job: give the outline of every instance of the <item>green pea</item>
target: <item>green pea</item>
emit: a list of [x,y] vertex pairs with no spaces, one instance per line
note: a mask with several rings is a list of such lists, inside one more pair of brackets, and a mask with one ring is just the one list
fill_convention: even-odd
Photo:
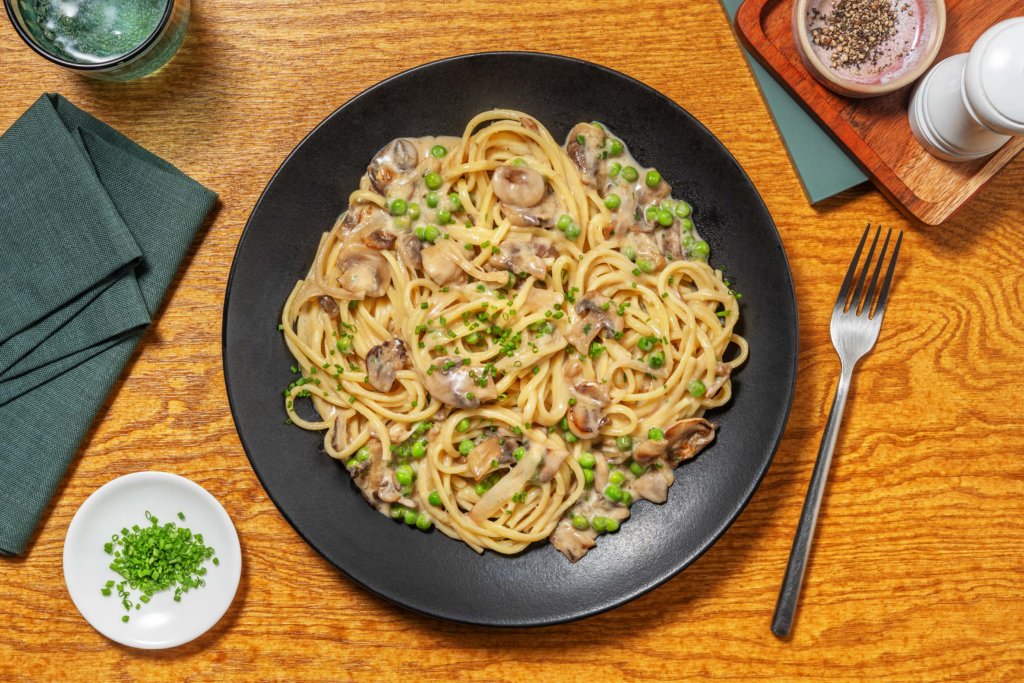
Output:
[[620,527],[619,522],[612,518],[606,518],[605,531],[608,533],[614,533],[618,531]]
[[664,365],[665,361],[665,355],[662,351],[658,351],[653,353],[649,356],[647,361],[649,366],[654,369],[660,368]]
[[440,235],[440,231],[438,227],[434,225],[427,225],[424,231],[424,235],[427,242],[433,242],[437,240]]
[[390,213],[394,216],[401,216],[405,214],[408,207],[407,203],[404,199],[398,198],[392,201],[390,205]]
[[475,485],[474,489],[478,496],[482,496],[488,491],[488,487],[482,482]]
[[517,462],[522,460],[523,457],[525,457],[525,447],[518,447],[513,450],[512,454],[514,458]]
[[412,526],[416,525],[418,514],[413,510],[406,510],[404,513],[404,521],[407,525]]
[[621,175],[622,174],[623,179],[630,183],[637,181],[639,174],[636,168],[632,166],[627,166],[622,169]]
[[618,485],[609,483],[604,490],[605,497],[614,502],[618,502],[622,500],[622,489]]
[[417,440],[412,446],[411,453],[413,458],[421,458],[425,456],[426,452],[426,442],[423,440]]
[[579,465],[583,468],[588,469],[594,468],[596,464],[596,459],[594,455],[590,452],[584,452],[579,456],[578,461]]
[[609,479],[609,483],[616,485],[621,485],[625,480],[625,476],[620,470],[615,470],[610,474]]
[[613,210],[618,209],[621,203],[621,198],[616,193],[611,193],[606,196],[604,200],[604,204],[608,209]]
[[432,190],[436,190],[440,188],[442,184],[442,177],[437,173],[432,171],[427,173],[424,178],[424,181],[428,189]]
[[402,465],[395,470],[396,479],[400,485],[407,485],[411,484],[414,478],[414,470],[408,465]]
[[405,511],[405,507],[398,505],[391,507],[390,516],[394,519],[400,519],[404,517]]
[[631,450],[633,446],[633,438],[629,435],[625,435],[616,437],[615,441],[617,449],[624,452]]
[[357,460],[354,458],[352,458],[345,462],[345,464],[346,468],[350,470],[354,469],[358,464]]
[[421,213],[421,206],[417,203],[413,202],[408,204],[408,216],[411,220],[415,220],[419,218]]
[[662,429],[655,427],[648,430],[648,439],[657,441],[664,439],[664,433]]
[[437,220],[440,225],[448,225],[451,221],[451,211],[444,209],[437,211]]
[[429,530],[432,526],[432,522],[430,517],[426,511],[420,511],[416,517],[415,526],[419,529],[423,531]]
[[457,193],[450,193],[448,197],[452,211],[458,212],[463,210],[463,206],[460,198]]
[[336,343],[337,348],[341,353],[346,354],[350,352],[352,347],[351,340],[347,338],[340,338]]
[[666,227],[671,226],[674,221],[674,217],[671,211],[660,209],[657,213],[657,222],[661,225]]
[[624,148],[622,142],[616,139],[612,139],[609,148],[609,152],[611,156],[616,156],[622,153]]
[[432,423],[428,421],[422,421],[416,426],[415,433],[418,435],[424,434],[432,428]]
[[630,246],[623,246],[623,253],[628,259],[632,261],[636,259],[636,251],[634,247]]
[[438,491],[434,489],[428,496],[428,503],[436,507],[441,507],[443,503],[442,499]]
[[632,461],[629,466],[630,471],[637,477],[641,476],[646,470],[646,468],[635,461]]
[[616,178],[622,169],[621,164],[617,162],[613,162],[609,167],[608,176],[611,178]]
[[458,448],[460,454],[464,455],[468,455],[472,451],[475,446],[474,442],[470,439],[467,439],[460,442]]
[[578,530],[585,530],[589,528],[590,524],[586,518],[582,515],[578,514],[573,514],[571,522],[573,527]]
[[565,432],[564,437],[565,441],[570,444],[578,442],[578,437],[571,432]]
[[694,379],[686,386],[690,394],[695,397],[700,397],[704,395],[706,391],[706,386],[700,379]]
[[480,342],[480,334],[473,332],[466,336],[466,342],[471,345],[474,345]]
[[691,255],[702,257],[707,257],[710,251],[708,243],[700,239],[699,241],[695,242],[690,250]]
[[371,456],[369,448],[365,446],[357,450],[356,457],[357,461],[364,462],[368,460]]
[[562,214],[557,221],[556,225],[557,229],[564,232],[573,221],[572,217],[568,214]]
[[651,188],[655,188],[661,183],[662,179],[661,174],[657,170],[651,169],[653,170],[648,171],[645,178],[645,182],[647,186]]
[[447,153],[447,149],[443,146],[438,144],[433,146],[430,151],[431,156],[439,159],[445,157]]
[[439,203],[439,196],[437,192],[432,191],[427,193],[426,198],[426,203],[429,208],[436,208]]
[[688,218],[681,219],[681,224],[682,228],[686,231],[693,231],[694,225],[692,219]]
[[688,218],[691,214],[692,208],[687,202],[683,201],[679,201],[676,205],[675,209],[675,213],[680,219],[684,219]]
[[645,210],[645,217],[647,221],[652,223],[656,222],[658,214],[659,208],[655,205],[650,205]]
[[397,216],[393,217],[393,224],[398,232],[403,232],[409,230],[411,226],[411,219],[409,215],[405,215],[401,216]]
[[590,523],[593,529],[599,533],[604,533],[607,529],[607,525],[610,519],[602,516],[596,516],[592,518]]
[[426,235],[424,226],[417,226],[414,230],[415,236],[421,241],[426,241]]
[[638,346],[641,351],[648,352],[652,350],[655,344],[656,339],[650,336],[646,336],[641,338],[638,342]]
[[593,469],[585,469],[583,470],[585,486],[591,485],[594,483],[594,479],[595,475]]
[[642,272],[647,273],[651,273],[654,269],[654,264],[646,259],[638,259],[636,262],[637,266]]
[[565,235],[568,239],[573,240],[577,239],[580,234],[580,229],[578,225],[573,223],[567,227],[565,231]]
[[627,491],[623,491],[623,497],[621,503],[623,506],[628,507],[632,504],[633,498],[631,494]]
[[469,419],[463,418],[457,423],[456,428],[459,432],[463,432],[463,433],[468,431],[471,425]]
[[511,162],[514,167],[521,167],[525,165],[526,163],[524,159],[516,157],[512,162]]

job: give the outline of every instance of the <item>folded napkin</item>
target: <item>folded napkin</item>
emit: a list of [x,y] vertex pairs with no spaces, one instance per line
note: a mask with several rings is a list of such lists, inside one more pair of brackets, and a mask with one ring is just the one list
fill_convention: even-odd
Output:
[[58,95],[44,95],[0,137],[0,553],[22,553],[53,493],[107,395],[155,313],[196,232],[216,200],[215,194]]

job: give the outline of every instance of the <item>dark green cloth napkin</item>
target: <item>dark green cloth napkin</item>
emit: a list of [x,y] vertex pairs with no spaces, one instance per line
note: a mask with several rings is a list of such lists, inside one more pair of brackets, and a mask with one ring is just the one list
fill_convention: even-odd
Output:
[[215,194],[58,95],[44,95],[0,137],[0,553],[22,553],[53,493],[107,395],[155,313],[196,232],[216,200]]

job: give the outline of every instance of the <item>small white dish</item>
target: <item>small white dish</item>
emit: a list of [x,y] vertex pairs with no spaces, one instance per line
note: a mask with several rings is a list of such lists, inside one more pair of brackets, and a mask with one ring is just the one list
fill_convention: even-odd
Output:
[[[69,525],[64,544],[63,569],[66,585],[76,608],[95,629],[108,638],[124,645],[145,649],[171,648],[193,640],[214,626],[228,609],[236,593],[241,573],[241,552],[237,533],[229,516],[217,500],[202,487],[183,477],[165,472],[137,472],[110,481],[94,492],[77,511]],[[110,597],[100,594],[108,579],[121,582],[124,578],[109,568],[112,558],[103,548],[123,527],[147,526],[146,511],[157,517],[161,525],[171,521],[202,535],[206,545],[214,549],[220,565],[207,561],[206,585],[183,594],[179,603],[173,600],[173,590],[161,591],[139,609],[126,612],[115,590]],[[132,591],[133,600],[137,602],[137,591]],[[178,518],[179,511],[185,515],[184,521]],[[129,613],[129,622],[121,621]]]

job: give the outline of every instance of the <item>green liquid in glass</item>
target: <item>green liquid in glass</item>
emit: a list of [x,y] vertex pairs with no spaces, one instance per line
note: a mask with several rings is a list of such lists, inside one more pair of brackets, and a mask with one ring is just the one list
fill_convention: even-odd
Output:
[[[87,64],[106,62],[128,53],[143,43],[156,29],[165,12],[169,0],[31,0],[31,11],[35,15],[34,30],[35,38],[52,51],[55,55],[76,63]],[[22,7],[28,3],[22,0]]]

